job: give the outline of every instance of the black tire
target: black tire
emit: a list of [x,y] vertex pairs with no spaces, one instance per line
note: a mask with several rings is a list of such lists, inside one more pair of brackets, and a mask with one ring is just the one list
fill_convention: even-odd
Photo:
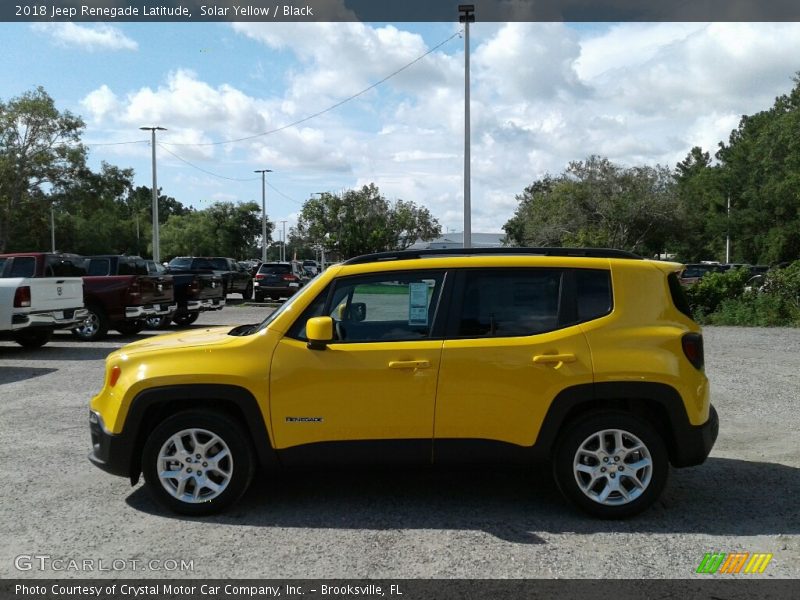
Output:
[[[246,431],[235,419],[220,413],[199,410],[179,413],[168,418],[156,427],[145,443],[142,456],[142,468],[147,488],[156,500],[168,508],[178,513],[197,516],[218,513],[237,501],[246,491],[253,477],[255,462],[251,443]],[[175,452],[175,458],[169,465],[171,470],[179,472],[187,479],[184,492],[190,494],[196,491],[198,498],[197,502],[177,497],[180,478],[167,479],[163,483],[159,476],[159,456],[163,449],[167,455]],[[201,460],[197,461],[191,435],[183,436],[183,444],[190,453],[179,458],[176,445],[169,441],[174,435],[195,429],[199,442],[209,442],[214,435],[222,444],[216,443],[204,451],[200,450]],[[229,452],[229,459],[222,459],[219,472],[212,468],[214,455],[220,451],[223,443]],[[219,493],[203,485],[204,481],[219,485],[225,484]],[[224,471],[229,471],[229,477],[222,476]],[[199,469],[208,469],[205,473]]]
[[42,347],[50,341],[52,337],[52,331],[48,330],[30,330],[16,332],[13,337],[15,342],[24,348],[29,349],[36,349]]
[[139,320],[121,321],[114,324],[114,328],[120,333],[125,336],[135,335],[139,333],[145,328],[146,324],[144,318]]
[[254,296],[255,301],[260,303],[265,301],[263,300],[265,299],[263,294],[255,293]]
[[105,312],[101,307],[94,305],[88,305],[87,308],[89,315],[83,325],[72,329],[73,336],[83,341],[97,341],[105,338],[109,328],[109,321]]
[[197,320],[199,316],[199,312],[191,312],[179,311],[172,317],[172,321],[179,326],[187,326],[193,323]]
[[280,295],[276,294],[271,294],[270,297],[273,301],[279,301],[281,297]]
[[172,316],[153,316],[145,319],[145,325],[147,329],[158,329],[156,330],[164,329],[168,327],[172,320]]
[[[570,425],[558,440],[554,455],[553,470],[556,482],[563,495],[583,510],[596,517],[607,519],[618,519],[630,517],[643,511],[652,505],[662,493],[668,479],[669,463],[666,447],[660,435],[645,421],[631,414],[617,411],[588,414]],[[623,449],[617,452],[613,451],[614,435],[610,433],[603,436],[604,447],[600,447],[600,433],[615,430],[622,432]],[[580,461],[582,468],[595,470],[594,474],[579,471],[576,463],[578,450],[583,447],[592,451],[596,446],[600,456],[586,453]],[[651,466],[632,469],[628,466],[644,460],[649,460]],[[605,502],[600,501],[602,492],[607,488],[614,490],[607,494]],[[642,482],[641,488],[634,483],[633,473],[637,476],[634,480]],[[641,441],[642,450],[633,450]],[[589,484],[596,475],[595,485]]]
[[253,286],[252,282],[249,282],[246,287],[242,295],[244,300],[252,300],[253,296]]

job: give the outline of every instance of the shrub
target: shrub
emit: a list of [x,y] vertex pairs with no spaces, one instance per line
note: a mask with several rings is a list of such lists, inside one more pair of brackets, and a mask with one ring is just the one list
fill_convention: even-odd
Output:
[[723,301],[736,299],[742,296],[746,285],[751,276],[750,270],[745,267],[720,273],[708,273],[696,283],[686,289],[686,294],[691,307],[696,317],[702,320],[704,316],[714,313]]
[[723,300],[714,313],[706,316],[705,322],[715,325],[748,326],[795,326],[800,325],[800,308],[796,305],[779,296],[767,293],[749,293],[737,298]]

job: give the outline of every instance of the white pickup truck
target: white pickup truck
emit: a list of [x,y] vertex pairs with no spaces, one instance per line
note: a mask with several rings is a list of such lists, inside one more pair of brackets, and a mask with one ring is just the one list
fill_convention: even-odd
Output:
[[30,278],[13,277],[0,279],[0,339],[10,339],[27,348],[37,348],[47,343],[55,329],[72,328],[82,323],[89,315],[83,304],[83,281],[81,277],[64,277]]

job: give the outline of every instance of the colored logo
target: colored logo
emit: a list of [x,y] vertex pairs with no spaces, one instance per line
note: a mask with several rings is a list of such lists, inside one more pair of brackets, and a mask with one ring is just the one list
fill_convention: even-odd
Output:
[[738,574],[742,573],[749,574],[763,573],[766,569],[773,557],[773,553],[755,553],[743,552],[741,553],[706,553],[697,569],[696,573],[711,574]]

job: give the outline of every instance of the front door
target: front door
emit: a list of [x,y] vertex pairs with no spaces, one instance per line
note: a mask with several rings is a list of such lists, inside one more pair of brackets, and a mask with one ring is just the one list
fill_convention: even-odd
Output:
[[[274,442],[284,462],[430,462],[436,389],[443,341],[434,334],[437,309],[444,282],[444,273],[426,271],[349,277],[338,280],[315,300],[278,344],[273,357],[270,380],[271,413]],[[321,351],[307,348],[304,324],[309,317],[330,314],[335,324],[335,339]]]

